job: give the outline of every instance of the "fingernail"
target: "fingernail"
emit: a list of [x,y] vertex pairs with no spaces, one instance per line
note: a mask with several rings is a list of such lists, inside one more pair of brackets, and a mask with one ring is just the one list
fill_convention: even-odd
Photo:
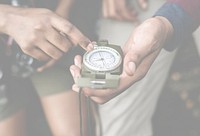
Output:
[[133,73],[135,72],[136,68],[136,66],[134,62],[129,62],[128,66],[130,71]]
[[90,43],[92,43],[94,45],[98,43],[94,41]]
[[75,76],[75,74],[74,69],[73,71],[70,67],[70,71],[73,77]]
[[41,25],[37,25],[33,28],[37,30],[41,30],[43,27]]
[[77,85],[73,85],[72,88],[73,91],[78,92],[79,92],[79,87]]
[[88,44],[92,43],[88,40],[84,40],[80,42],[79,41],[79,45],[80,45],[86,50],[88,47],[87,48]]
[[94,46],[91,42],[87,47],[87,49],[90,50],[88,51],[93,50]]
[[76,57],[74,60],[74,64],[80,68],[81,70],[81,62],[79,62],[79,61]]

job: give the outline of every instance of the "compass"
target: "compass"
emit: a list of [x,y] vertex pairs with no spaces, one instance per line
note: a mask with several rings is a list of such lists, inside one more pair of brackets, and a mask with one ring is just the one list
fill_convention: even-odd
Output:
[[105,41],[101,41],[97,42],[97,45],[95,45],[93,50],[91,51],[86,52],[83,56],[83,61],[81,73],[81,76],[77,81],[78,86],[81,87],[102,88],[115,88],[118,86],[119,78],[120,73],[121,75],[122,69],[122,65],[121,65],[123,60],[121,47],[116,45],[109,44],[108,41],[103,40]]
[[119,67],[122,61],[122,58],[120,53],[116,50],[110,47],[104,46],[97,46],[93,48],[95,49],[91,51],[86,53],[85,54],[83,57],[84,58],[83,61],[84,65],[88,67],[89,69],[93,71],[106,72],[111,71]]

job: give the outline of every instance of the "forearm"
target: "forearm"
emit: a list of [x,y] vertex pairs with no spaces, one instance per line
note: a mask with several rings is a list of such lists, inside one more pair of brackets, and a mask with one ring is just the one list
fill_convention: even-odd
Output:
[[74,0],[59,0],[57,7],[55,12],[59,15],[63,17],[68,18],[69,12],[71,7],[74,2]]
[[173,26],[170,21],[166,18],[162,16],[155,16],[157,17],[153,17],[158,21],[156,22],[159,22],[161,28],[162,26],[163,31],[163,35],[165,35],[165,39],[164,37],[165,40],[164,43],[165,43],[172,38],[173,33],[174,35],[174,30]]
[[7,31],[8,18],[9,14],[11,14],[17,9],[15,7],[7,5],[4,5],[0,4],[0,33],[7,33],[5,34],[9,33]]

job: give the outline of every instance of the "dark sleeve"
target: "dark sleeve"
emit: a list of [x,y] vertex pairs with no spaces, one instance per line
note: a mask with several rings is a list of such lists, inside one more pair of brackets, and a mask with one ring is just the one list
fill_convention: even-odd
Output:
[[200,0],[168,0],[169,3],[173,3],[181,6],[183,9],[184,10],[191,16],[192,16],[192,18],[196,21],[194,22],[200,23]]
[[173,50],[184,43],[188,38],[189,37],[191,37],[192,33],[197,29],[200,23],[200,1],[198,0],[171,0],[166,3],[156,12],[154,16],[162,16],[168,19],[172,25],[174,29],[174,33],[170,41],[164,47],[166,50],[171,51]]

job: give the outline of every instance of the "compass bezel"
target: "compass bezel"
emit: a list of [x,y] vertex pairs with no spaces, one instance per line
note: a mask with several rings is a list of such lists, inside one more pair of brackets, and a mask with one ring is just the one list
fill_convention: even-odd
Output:
[[[83,64],[89,69],[93,71],[104,72],[112,71],[119,67],[122,62],[122,57],[118,51],[110,47],[104,46],[95,46],[95,48],[91,51],[85,53],[83,57]],[[90,59],[92,55],[96,54],[97,53],[99,52],[106,52],[112,55],[113,56],[114,56],[115,61],[113,62],[111,66],[101,67],[95,66],[94,63],[92,63]]]

